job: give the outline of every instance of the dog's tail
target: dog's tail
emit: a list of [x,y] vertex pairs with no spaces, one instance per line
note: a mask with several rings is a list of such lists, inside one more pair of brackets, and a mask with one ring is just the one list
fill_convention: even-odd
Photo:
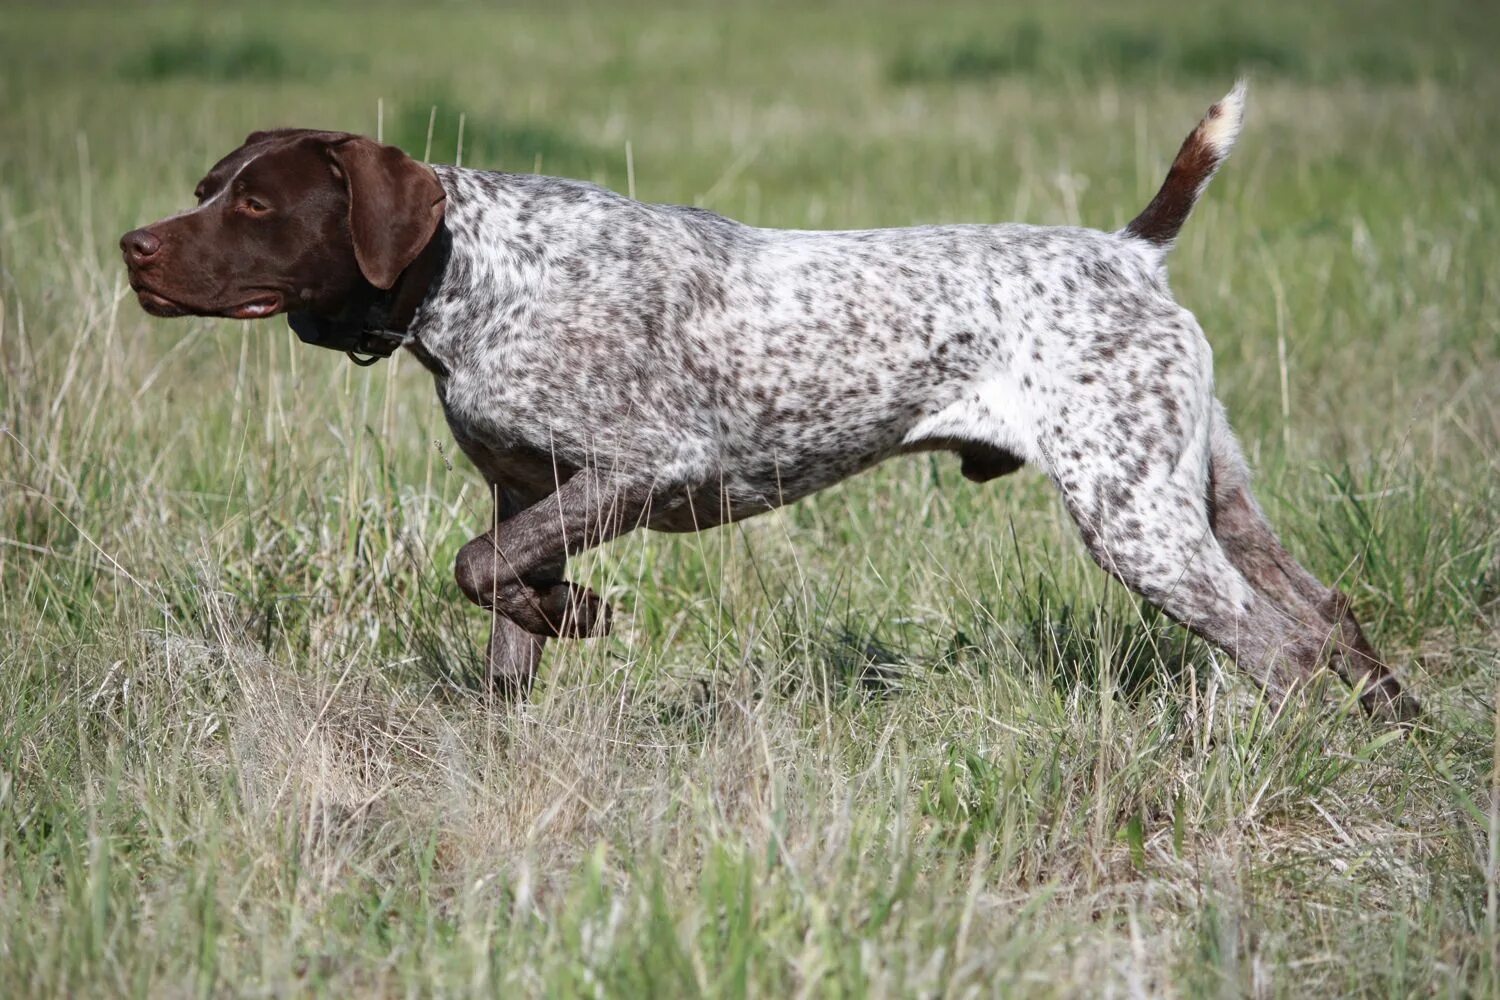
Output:
[[1164,253],[1171,248],[1179,231],[1216,171],[1229,154],[1241,128],[1246,94],[1246,82],[1241,78],[1229,94],[1213,105],[1182,145],[1161,188],[1146,208],[1124,228],[1123,234],[1154,244]]

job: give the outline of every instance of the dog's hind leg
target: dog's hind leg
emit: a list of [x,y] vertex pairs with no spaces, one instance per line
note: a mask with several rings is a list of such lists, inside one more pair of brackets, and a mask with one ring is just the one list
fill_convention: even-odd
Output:
[[1104,569],[1181,624],[1228,653],[1260,686],[1280,698],[1317,671],[1326,637],[1291,616],[1248,581],[1213,532],[1209,521],[1208,486],[1213,405],[1210,359],[1200,336],[1182,337],[1170,353],[1141,352],[1139,369],[1124,368],[1109,379],[1091,378],[1039,423],[1041,463],[1059,488],[1093,558]]
[[1326,637],[1331,667],[1350,686],[1362,686],[1361,705],[1372,714],[1406,724],[1420,718],[1420,707],[1369,642],[1353,614],[1346,594],[1323,584],[1286,550],[1261,510],[1251,490],[1249,469],[1220,404],[1215,405],[1210,445],[1209,516],[1213,533],[1233,564],[1261,594],[1278,604],[1286,613]]
[[1209,528],[1204,491],[1206,472],[1201,461],[1188,455],[1183,462],[1164,461],[1130,476],[1107,474],[1083,481],[1066,466],[1053,472],[1091,555],[1102,568],[1178,622],[1228,653],[1266,691],[1278,700],[1314,674],[1322,647],[1319,638],[1259,592],[1236,568]]

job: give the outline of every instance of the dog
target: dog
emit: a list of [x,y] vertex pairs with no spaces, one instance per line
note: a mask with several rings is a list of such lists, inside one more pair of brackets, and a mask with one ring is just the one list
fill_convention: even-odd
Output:
[[1354,688],[1370,714],[1409,724],[1421,709],[1367,639],[1343,594],[1319,581],[1285,550],[1253,497],[1247,465],[1214,389],[1211,349],[1198,323],[1170,294],[1164,262],[1183,223],[1238,137],[1245,103],[1244,82],[1212,107],[1182,145],[1157,195],[1122,231],[991,223],[834,232],[756,229],[702,209],[642,203],[578,180],[424,165],[395,148],[349,133],[294,128],[256,132],[206,173],[193,209],[129,232],[120,240],[132,288],[147,313],[256,319],[284,313],[300,338],[370,364],[404,346],[431,372],[453,437],[495,492],[494,524],[459,551],[454,574],[466,598],[494,614],[487,661],[496,686],[523,696],[533,681],[546,638],[605,634],[610,610],[594,592],[564,580],[566,557],[640,526],[671,532],[697,531],[778,508],[904,452],[955,452],[967,479],[982,483],[1033,463],[1055,483],[1094,560],[1117,579],[1230,656],[1268,693],[1282,698],[1326,664]]

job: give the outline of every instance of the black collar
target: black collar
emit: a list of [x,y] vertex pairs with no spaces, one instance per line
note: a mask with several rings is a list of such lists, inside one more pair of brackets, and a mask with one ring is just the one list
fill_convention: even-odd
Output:
[[391,289],[383,291],[367,285],[364,294],[354,297],[337,317],[327,317],[305,312],[288,312],[287,317],[289,325],[303,343],[345,352],[356,365],[368,366],[390,356],[407,341],[409,327],[418,309],[443,276],[451,249],[451,237],[445,225],[441,225],[428,245],[403,272]]

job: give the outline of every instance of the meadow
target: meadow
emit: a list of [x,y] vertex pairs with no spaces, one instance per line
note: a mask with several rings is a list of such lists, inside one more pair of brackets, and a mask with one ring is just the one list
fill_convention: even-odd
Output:
[[[0,25],[0,995],[738,996],[1493,995],[1500,993],[1500,266],[1500,18],[1469,2],[999,4],[661,2],[225,4],[5,4]],[[945,455],[907,457],[779,513],[693,537],[632,534],[576,561],[572,573],[616,605],[612,637],[552,647],[528,704],[493,701],[480,683],[484,616],[457,593],[451,559],[489,520],[487,489],[451,443],[428,376],[411,357],[364,369],[298,343],[282,321],[152,320],[129,294],[115,241],[126,229],[185,207],[201,172],[253,129],[295,123],[367,132],[440,162],[583,177],[648,200],[697,204],[761,226],[828,228],[1006,220],[1119,227],[1150,199],[1182,137],[1242,71],[1252,78],[1247,128],[1170,258],[1173,288],[1214,344],[1219,390],[1247,447],[1263,503],[1294,553],[1352,595],[1357,612],[1431,713],[1412,738],[1363,719],[1339,685],[1276,711],[1228,661],[1143,606],[1091,564],[1051,486],[1033,470],[978,487]]]

